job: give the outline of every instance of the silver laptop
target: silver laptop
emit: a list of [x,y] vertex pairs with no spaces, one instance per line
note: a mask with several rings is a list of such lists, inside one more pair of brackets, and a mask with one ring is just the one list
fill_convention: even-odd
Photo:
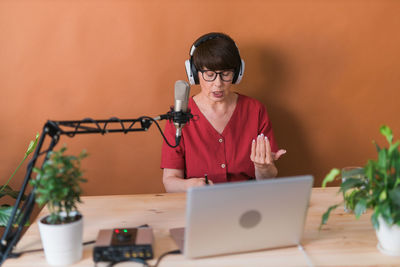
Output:
[[194,258],[282,247],[298,245],[301,239],[307,212],[309,200],[313,183],[313,177],[309,175],[256,181],[220,184],[211,186],[192,188],[187,193],[186,216],[186,227],[170,229],[171,235],[186,258]]

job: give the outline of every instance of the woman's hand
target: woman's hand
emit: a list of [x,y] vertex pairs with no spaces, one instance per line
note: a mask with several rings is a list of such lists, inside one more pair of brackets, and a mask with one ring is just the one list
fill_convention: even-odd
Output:
[[[184,179],[184,170],[178,169],[167,169],[167,168],[163,170],[163,181],[165,188],[167,192],[183,192],[187,191],[188,188],[192,187],[196,187],[203,186],[207,185],[205,177],[196,178]],[[208,181],[208,185],[213,185],[213,183],[209,178]]]
[[275,177],[277,174],[277,170],[274,164],[274,161],[278,160],[282,155],[286,153],[286,150],[281,149],[275,153],[271,151],[270,143],[267,137],[262,134],[257,137],[256,141],[253,139],[251,147],[251,153],[250,158],[254,164],[255,168],[256,179],[261,179]]
[[202,178],[190,178],[185,180],[186,185],[186,189],[187,189],[191,187],[198,187],[208,185],[213,185],[213,182],[209,179],[208,178],[208,183],[207,185],[205,177],[200,177]]

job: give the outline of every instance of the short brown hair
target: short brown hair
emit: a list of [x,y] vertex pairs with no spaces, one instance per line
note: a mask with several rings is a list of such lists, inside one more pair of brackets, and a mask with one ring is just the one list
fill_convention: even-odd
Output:
[[238,71],[241,65],[241,60],[239,52],[237,47],[235,43],[231,37],[226,34],[222,33],[217,33],[209,33],[202,36],[195,41],[194,45],[196,48],[193,54],[193,62],[197,70],[205,68],[212,70],[220,70],[233,69],[236,71]]

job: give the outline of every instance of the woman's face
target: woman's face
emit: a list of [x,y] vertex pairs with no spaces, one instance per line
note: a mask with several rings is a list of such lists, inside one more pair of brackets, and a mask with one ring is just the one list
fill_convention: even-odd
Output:
[[231,94],[231,90],[230,90],[232,83],[232,81],[223,81],[228,79],[224,75],[224,80],[221,79],[221,75],[227,74],[226,71],[215,71],[218,73],[222,73],[217,75],[214,81],[205,81],[204,76],[207,80],[207,73],[201,74],[203,73],[199,71],[198,73],[199,77],[199,81],[201,89],[201,93],[205,96],[210,100],[214,102],[221,102],[227,99],[227,97]]

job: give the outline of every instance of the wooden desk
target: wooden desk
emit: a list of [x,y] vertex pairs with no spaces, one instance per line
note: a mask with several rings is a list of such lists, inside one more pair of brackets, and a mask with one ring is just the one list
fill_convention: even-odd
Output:
[[[318,231],[322,213],[331,205],[340,201],[340,197],[336,193],[338,188],[313,188],[302,245],[315,266],[400,266],[400,257],[385,256],[376,249],[377,241],[374,230],[370,222],[371,211],[363,215],[359,220],[355,220],[354,215],[343,212],[343,208],[339,208],[331,214],[330,220],[323,230]],[[155,238],[154,248],[155,258],[159,257],[163,252],[178,249],[169,234],[169,228],[185,226],[185,194],[147,194],[145,195],[110,196],[84,197],[80,209],[84,216],[84,241],[95,240],[99,229],[110,229],[120,227],[132,227],[144,224],[153,226]],[[160,266],[261,266],[307,266],[306,259],[297,247],[278,249],[193,260],[185,260],[182,255],[169,255],[161,261]],[[47,266],[43,252],[36,252],[23,255],[18,259],[8,259],[3,266]],[[18,244],[17,251],[29,250],[42,247],[37,224],[34,222]],[[72,266],[94,266],[92,259],[93,244],[84,247],[83,260]],[[128,262],[116,266],[139,266],[139,264]],[[43,210],[39,216],[43,216],[47,212]],[[151,260],[149,264],[154,264],[156,260]]]

